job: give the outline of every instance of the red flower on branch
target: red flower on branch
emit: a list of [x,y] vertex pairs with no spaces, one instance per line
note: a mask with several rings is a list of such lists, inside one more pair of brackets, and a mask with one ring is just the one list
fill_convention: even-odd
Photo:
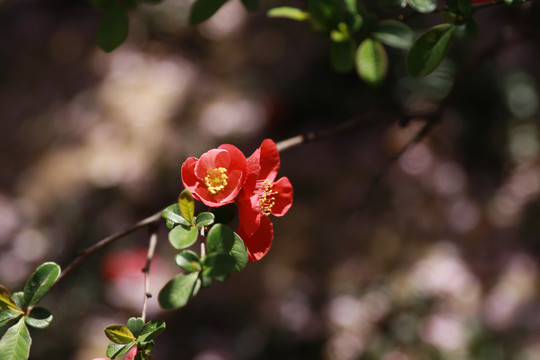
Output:
[[246,159],[243,153],[239,149],[232,145],[224,144],[203,154],[199,159],[192,157],[188,158],[183,164],[181,174],[183,183],[185,188],[189,189],[195,199],[201,201],[206,205],[212,207],[218,207],[233,202],[241,189],[246,179]]
[[280,217],[284,215],[292,205],[293,197],[293,188],[288,178],[283,177],[275,181],[280,164],[279,152],[275,143],[271,139],[266,139],[247,161],[247,179],[238,197],[237,202],[239,213],[239,221],[238,234],[244,241],[251,261],[256,261],[265,256],[271,245],[273,238],[273,225],[269,218],[270,214]]

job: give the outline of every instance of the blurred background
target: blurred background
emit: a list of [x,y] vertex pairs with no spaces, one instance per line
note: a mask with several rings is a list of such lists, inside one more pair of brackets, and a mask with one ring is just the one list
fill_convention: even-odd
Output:
[[[540,360],[540,306],[539,297],[540,216],[539,67],[540,52],[539,3],[528,3],[517,7],[497,6],[477,12],[479,35],[471,42],[455,42],[446,60],[433,74],[416,80],[405,75],[405,52],[389,49],[390,72],[382,87],[367,87],[354,73],[338,74],[329,68],[328,41],[311,33],[306,24],[264,16],[269,8],[283,3],[263,2],[260,10],[249,15],[238,0],[230,0],[212,19],[194,28],[186,22],[191,0],[164,0],[160,5],[144,5],[130,16],[130,34],[126,43],[108,55],[97,48],[94,38],[100,15],[83,0],[0,0],[0,283],[17,292],[29,275],[43,261],[54,261],[64,267],[85,247],[175,202],[181,189],[180,168],[183,161],[224,143],[236,144],[247,156],[267,137],[279,141],[304,132],[328,130],[351,120],[362,125],[320,141],[304,144],[283,152],[280,176],[288,176],[295,189],[294,205],[285,217],[274,220],[274,247],[262,261],[248,264],[245,270],[200,292],[185,308],[167,313],[158,309],[156,295],[150,300],[149,319],[165,319],[168,329],[158,338],[153,354],[156,359],[235,360],[247,359],[404,360],[411,359]],[[92,256],[41,302],[56,318],[47,330],[32,330],[33,343],[30,358],[87,360],[104,356],[108,341],[102,328],[141,314],[143,295],[142,273],[148,236],[143,228]],[[444,108],[435,132],[408,150],[386,172],[374,188],[372,184],[389,159],[409,142],[428,118],[413,117],[409,123],[398,122],[404,115],[434,111],[448,94],[456,77],[460,80]],[[178,271],[163,223],[151,276],[153,295]],[[411,17],[407,23],[419,33],[443,20],[436,14]],[[365,4],[384,19],[400,12],[383,13],[374,1]]]

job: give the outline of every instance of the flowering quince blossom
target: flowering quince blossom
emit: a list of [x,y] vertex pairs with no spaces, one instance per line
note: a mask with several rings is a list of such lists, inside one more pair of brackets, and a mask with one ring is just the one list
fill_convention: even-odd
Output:
[[217,207],[234,202],[246,179],[246,159],[243,153],[233,145],[223,144],[216,149],[212,149],[205,153],[198,159],[194,157],[188,158],[182,166],[181,176],[184,187],[190,191],[195,199],[201,201],[206,205],[212,207]]
[[244,241],[251,261],[256,261],[265,256],[271,245],[273,238],[273,225],[269,218],[270,214],[280,217],[284,215],[292,205],[293,197],[293,188],[288,178],[283,177],[275,181],[280,164],[279,152],[275,143],[267,138],[256,151],[247,159],[247,177],[244,186],[240,192],[237,201],[239,216],[238,234]]
[[[131,349],[130,349],[125,358],[125,360],[133,360],[136,355],[137,351],[137,347],[135,346]],[[111,360],[108,358],[95,358],[91,360]]]

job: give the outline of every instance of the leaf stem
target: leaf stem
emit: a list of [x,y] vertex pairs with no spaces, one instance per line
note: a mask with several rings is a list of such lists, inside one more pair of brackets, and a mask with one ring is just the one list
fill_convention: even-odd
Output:
[[153,222],[149,224],[149,243],[147,256],[147,260],[145,266],[142,270],[144,274],[144,293],[143,306],[141,318],[146,322],[147,305],[148,299],[152,297],[152,295],[149,290],[150,286],[150,268],[151,264],[155,251],[157,243],[158,233],[158,222]]

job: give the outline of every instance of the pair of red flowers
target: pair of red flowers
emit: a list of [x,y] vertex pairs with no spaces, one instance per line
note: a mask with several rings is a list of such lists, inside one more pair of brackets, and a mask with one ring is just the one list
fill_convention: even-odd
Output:
[[239,221],[238,234],[244,241],[251,261],[260,260],[269,251],[273,238],[273,227],[268,215],[283,216],[292,205],[293,191],[290,181],[285,176],[274,182],[280,165],[279,152],[275,143],[267,138],[256,151],[247,159],[239,149],[232,145],[224,144],[203,154],[199,159],[192,157],[188,158],[182,166],[182,180],[185,187],[192,193],[193,197],[210,207],[217,207],[236,202],[239,214]]

